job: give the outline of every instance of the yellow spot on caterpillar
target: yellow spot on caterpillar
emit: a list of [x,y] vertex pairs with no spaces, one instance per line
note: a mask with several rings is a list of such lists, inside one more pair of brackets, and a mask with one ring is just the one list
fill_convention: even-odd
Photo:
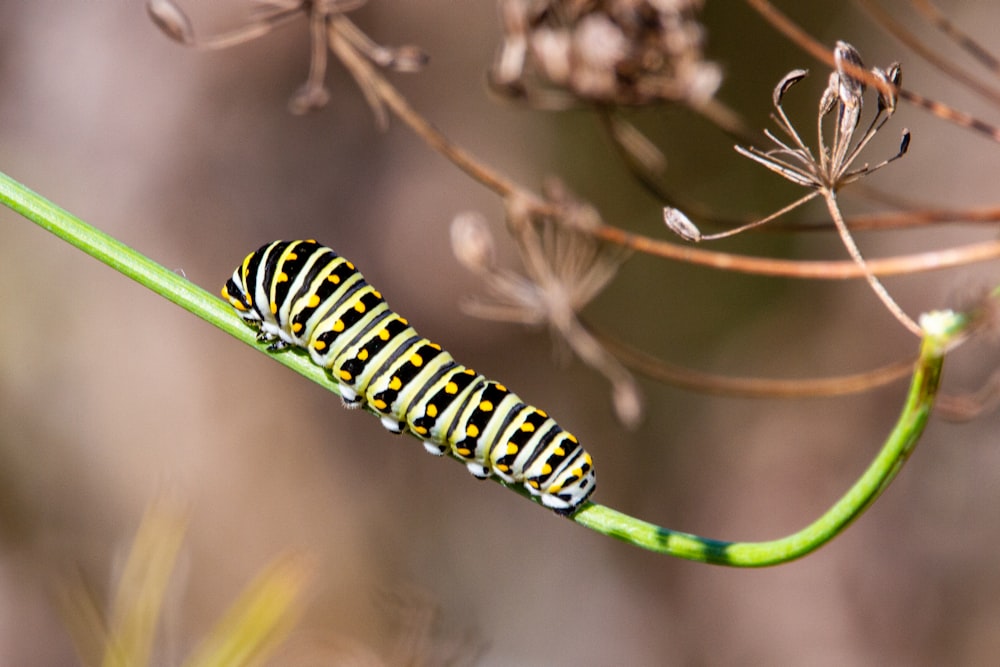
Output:
[[492,412],[494,408],[493,403],[487,400],[483,400],[479,405],[479,410],[486,412]]
[[387,405],[383,399],[377,399],[371,402],[372,406],[378,410],[383,411],[386,409]]
[[398,391],[402,386],[402,382],[398,376],[393,376],[390,381],[388,388],[394,391]]
[[354,305],[354,310],[358,312],[359,313],[363,313],[366,311],[366,307],[363,301],[358,300]]
[[270,305],[270,310],[272,314],[276,314],[278,307],[276,303],[273,301]]
[[578,440],[573,434],[566,432],[565,434],[568,440],[575,444],[578,444]]
[[528,480],[528,484],[535,489],[539,489],[539,484],[537,481],[533,480]]
[[320,304],[320,299],[318,295],[314,293],[310,297],[308,304],[308,308],[315,308]]
[[335,332],[340,333],[344,331],[345,327],[343,320],[339,319],[333,324],[332,330]]
[[288,275],[284,272],[283,271],[278,274],[277,278],[277,282],[286,282],[289,280]]
[[390,337],[390,333],[389,333],[388,329],[383,328],[379,333],[378,336],[382,341],[388,341]]
[[467,448],[462,447],[456,449],[456,453],[461,456],[466,457],[472,456],[471,455],[472,451]]
[[432,418],[437,418],[438,414],[438,410],[436,405],[431,404],[427,406],[426,415]]
[[479,434],[479,428],[473,424],[468,424],[466,431],[466,435],[471,438],[477,438]]
[[496,387],[499,391],[504,392],[508,392],[507,388],[503,385],[499,383],[496,383]]
[[519,451],[519,447],[514,443],[508,441],[506,453],[509,457],[515,455]]
[[456,394],[458,389],[457,383],[453,382],[448,382],[445,387],[445,392],[448,394]]
[[426,427],[420,426],[418,426],[413,429],[416,434],[421,435],[426,435],[428,430]]
[[292,327],[292,331],[296,333],[300,332],[302,330],[303,326],[300,322],[295,322]]
[[367,361],[369,357],[369,353],[367,349],[363,349],[358,353],[357,358],[360,361]]
[[429,342],[430,347],[431,347],[436,350],[440,351],[441,350],[441,346],[435,343],[431,342],[430,344]]
[[415,353],[410,356],[409,362],[414,366],[419,367],[423,365],[423,359],[421,355]]
[[373,289],[372,293],[376,298],[381,299],[383,298],[381,292]]
[[559,484],[554,484],[547,489],[547,493],[552,494],[559,492],[563,487],[563,485]]
[[544,418],[548,418],[548,414],[544,411],[536,408],[535,411],[540,417]]
[[560,447],[558,447],[554,450],[554,454],[558,455],[559,456],[564,456],[565,452],[564,448]]
[[542,468],[542,473],[543,475],[547,475],[551,474],[552,470],[552,466],[547,463],[545,463]]
[[327,280],[332,283],[335,284],[339,284],[341,280],[338,274],[332,274],[328,276]]
[[592,458],[590,454],[589,453],[585,453],[584,459],[587,464],[592,464]]
[[476,374],[474,370],[470,368],[466,368],[463,372],[468,375],[474,375]]
[[341,369],[339,373],[339,376],[342,380],[347,381],[351,381],[352,377],[351,373],[346,370]]
[[398,319],[402,325],[407,326],[409,325],[409,323],[407,319],[402,317],[399,317]]
[[352,270],[355,270],[355,266],[352,262],[348,260],[344,260],[345,263],[348,268]]
[[575,479],[579,479],[583,476],[583,472],[582,468],[577,468],[573,469],[572,473]]
[[520,430],[524,432],[532,432],[535,430],[535,426],[531,422],[526,422],[521,425]]
[[496,464],[496,469],[501,472],[508,472],[509,470],[509,466],[502,464],[498,464],[497,466]]
[[325,342],[321,340],[318,340],[313,344],[313,348],[318,351],[320,351],[324,350],[327,346]]

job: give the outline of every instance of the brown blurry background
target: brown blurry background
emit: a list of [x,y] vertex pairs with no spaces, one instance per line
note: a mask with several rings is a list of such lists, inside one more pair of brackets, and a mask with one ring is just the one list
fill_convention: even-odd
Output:
[[[77,660],[51,594],[65,572],[77,570],[106,598],[146,506],[163,492],[184,499],[191,519],[158,659],[176,665],[264,565],[288,550],[311,552],[317,566],[305,616],[279,664],[441,664],[449,659],[486,665],[843,664],[985,664],[1000,653],[1000,511],[1000,446],[996,413],[959,426],[934,419],[910,463],[884,498],[839,539],[803,561],[762,571],[735,571],[652,555],[580,528],[424,452],[418,441],[388,435],[373,418],[343,411],[334,397],[3,209],[0,221],[0,665],[66,665]],[[206,54],[180,48],[154,29],[139,0],[0,2],[0,169],[93,224],[215,293],[243,255],[272,238],[316,237],[352,259],[422,333],[544,408],[584,441],[596,459],[601,483],[594,500],[671,528],[729,540],[764,540],[786,535],[813,520],[846,490],[880,446],[902,402],[905,382],[851,398],[776,401],[711,398],[643,382],[648,414],[639,430],[627,433],[613,419],[606,382],[578,363],[557,367],[546,334],[463,316],[458,302],[482,288],[452,258],[447,229],[456,213],[479,210],[503,234],[499,201],[431,152],[398,122],[381,134],[353,81],[332,62],[330,106],[305,118],[288,114],[287,101],[306,76],[309,41],[302,21],[239,48]],[[855,372],[911,356],[916,342],[886,314],[865,284],[750,279],[636,256],[587,312],[591,321],[666,359],[717,372],[793,377]],[[452,138],[531,188],[554,172],[619,226],[662,238],[660,208],[627,177],[590,115],[532,112],[496,101],[483,85],[500,37],[493,3],[373,2],[351,18],[382,44],[419,44],[432,58],[423,73],[391,76],[416,107]],[[871,162],[891,155],[904,125],[914,133],[910,154],[867,183],[918,202],[959,207],[996,202],[997,146],[905,105],[865,156]],[[705,13],[709,56],[727,71],[719,96],[762,128],[767,123],[772,87],[788,69],[808,66],[815,74],[789,97],[789,111],[810,140],[825,71],[739,3],[710,2]],[[735,154],[730,140],[688,111],[667,109],[637,115],[667,153],[670,187],[733,215],[771,212],[801,193]],[[848,3],[816,3],[794,16],[826,44],[845,38],[874,66],[901,59],[909,87],[994,119],[997,114],[931,70]],[[951,305],[998,280],[996,264],[888,281],[909,313]],[[834,234],[753,236],[717,247],[761,254],[841,259],[845,254]],[[861,246],[872,257],[988,238],[993,232],[954,227],[934,231],[861,235]],[[997,364],[996,350],[982,343],[960,350],[947,364],[945,386],[953,392],[977,388]],[[240,24],[249,3],[183,3],[200,35]],[[953,20],[988,41],[1000,9],[987,3],[941,3]],[[916,25],[934,47],[955,55],[943,39]]]

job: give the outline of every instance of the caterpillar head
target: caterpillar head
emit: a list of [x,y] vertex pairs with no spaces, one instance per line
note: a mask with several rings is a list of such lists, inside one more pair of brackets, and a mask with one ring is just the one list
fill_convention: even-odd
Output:
[[248,293],[240,275],[240,268],[237,268],[232,277],[226,282],[221,291],[222,296],[234,309],[237,313],[239,317],[249,324],[258,324],[261,320],[261,316],[253,306],[253,299]]

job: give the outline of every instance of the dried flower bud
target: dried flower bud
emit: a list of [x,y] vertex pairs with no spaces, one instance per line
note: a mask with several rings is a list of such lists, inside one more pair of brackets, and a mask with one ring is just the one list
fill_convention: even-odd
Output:
[[831,72],[828,78],[828,83],[821,97],[819,105],[819,112],[820,116],[829,114],[835,107],[839,100],[839,82],[840,78],[837,72]]
[[453,251],[456,257],[462,265],[472,272],[478,273],[491,269],[495,263],[495,253],[493,237],[483,216],[475,212],[465,212],[456,216],[451,225],[450,234]]
[[616,416],[623,425],[630,430],[638,427],[642,419],[644,411],[644,403],[642,393],[633,377],[626,375],[612,384],[612,403]]
[[664,221],[670,230],[685,240],[697,242],[701,240],[702,234],[695,224],[683,213],[678,209],[670,207],[664,207]]
[[330,97],[329,91],[323,85],[312,85],[308,83],[299,88],[289,101],[289,110],[296,115],[303,115],[313,111],[321,109],[325,107],[329,101]]
[[863,69],[864,65],[859,53],[852,45],[838,40],[834,53],[839,81],[839,96],[843,104],[848,107],[858,106],[865,89],[864,82],[846,69],[843,64],[847,63],[852,66]]
[[182,10],[171,0],[148,0],[147,5],[147,12],[154,24],[158,27],[170,38],[182,44],[190,44],[194,42],[194,32],[189,20]]
[[802,69],[796,69],[787,73],[779,82],[775,87],[773,91],[772,98],[773,104],[777,107],[781,106],[784,96],[791,87],[803,79],[808,75],[808,70]]
[[901,85],[902,73],[900,63],[892,63],[885,71],[878,68],[873,68],[873,74],[886,84],[888,90],[879,89],[878,102],[880,112],[884,111],[891,116],[895,111],[898,99],[896,91]]

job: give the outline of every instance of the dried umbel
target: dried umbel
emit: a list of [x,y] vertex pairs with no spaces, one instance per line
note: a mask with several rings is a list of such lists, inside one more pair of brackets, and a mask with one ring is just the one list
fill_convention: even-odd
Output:
[[[866,163],[856,166],[856,160],[896,110],[898,89],[902,76],[900,65],[894,62],[886,69],[874,68],[866,72],[860,55],[854,46],[838,40],[834,53],[836,68],[830,75],[819,103],[816,125],[817,138],[815,151],[806,144],[787,116],[782,106],[784,97],[792,87],[806,77],[807,71],[796,69],[785,75],[773,90],[772,100],[775,111],[772,116],[785,138],[765,129],[765,134],[775,147],[765,150],[755,147],[735,147],[740,154],[755,161],[791,182],[809,189],[809,193],[773,214],[743,226],[713,235],[702,235],[695,224],[680,211],[670,208],[664,209],[664,220],[669,229],[686,240],[703,241],[727,237],[766,223],[817,197],[822,197],[846,249],[863,272],[873,291],[897,320],[917,336],[923,336],[923,330],[895,301],[869,267],[845,222],[836,196],[840,189],[875,172],[905,155],[910,143],[910,131],[903,129],[898,152],[874,165]],[[868,74],[877,84],[877,112],[860,133],[866,86],[859,74]],[[835,112],[836,121],[832,133],[832,140],[828,139],[824,121]]]
[[665,102],[680,102],[696,107],[710,100],[722,79],[718,66],[703,59],[704,30],[695,18],[701,0],[501,0],[500,9],[504,37],[500,52],[491,72],[491,80],[496,89],[511,97],[521,97],[540,107],[565,108],[584,103],[624,105],[644,105]]
[[330,99],[330,93],[325,84],[328,50],[341,59],[355,78],[381,126],[387,124],[387,117],[370,76],[364,76],[363,67],[353,66],[346,59],[361,58],[378,67],[403,72],[419,71],[427,61],[426,53],[414,46],[386,47],[375,42],[347,18],[346,14],[366,4],[367,0],[256,0],[256,11],[251,19],[239,27],[227,32],[204,38],[197,37],[187,16],[173,0],[147,0],[147,11],[152,20],[168,37],[187,47],[216,50],[232,47],[261,37],[302,15],[308,19],[311,44],[310,64],[308,78],[291,99],[289,106],[294,113],[303,114],[324,107]]
[[455,254],[465,267],[483,279],[488,293],[479,298],[467,301],[464,308],[469,314],[486,319],[539,326],[547,325],[555,341],[566,343],[556,347],[561,351],[570,351],[589,366],[606,377],[612,386],[612,402],[618,419],[628,427],[635,427],[641,418],[643,406],[639,388],[634,378],[602,345],[580,320],[579,314],[612,280],[627,254],[620,249],[602,244],[586,231],[600,220],[592,208],[576,200],[557,183],[553,182],[546,187],[546,201],[558,214],[557,219],[540,216],[521,200],[508,201],[508,224],[518,246],[525,272],[518,273],[496,265],[493,239],[483,219],[476,214],[463,214],[453,221],[451,236]]

